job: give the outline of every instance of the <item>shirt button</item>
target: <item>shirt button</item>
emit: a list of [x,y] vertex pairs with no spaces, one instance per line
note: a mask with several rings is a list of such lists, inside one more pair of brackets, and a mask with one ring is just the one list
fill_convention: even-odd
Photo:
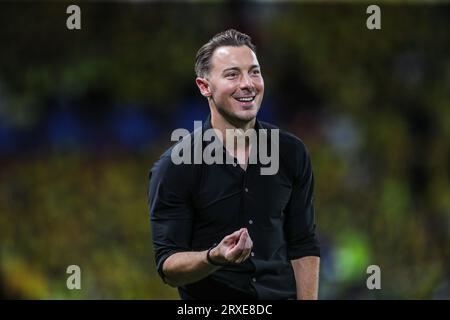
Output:
[[251,256],[254,257],[255,253],[253,252],[251,252]]
[[253,224],[253,220],[249,220],[249,222],[248,220],[249,224]]
[[249,191],[248,188],[245,188],[245,192],[248,192]]
[[255,282],[256,282],[256,278],[252,278],[252,281]]
[[233,166],[236,167],[238,165],[235,163],[233,163]]

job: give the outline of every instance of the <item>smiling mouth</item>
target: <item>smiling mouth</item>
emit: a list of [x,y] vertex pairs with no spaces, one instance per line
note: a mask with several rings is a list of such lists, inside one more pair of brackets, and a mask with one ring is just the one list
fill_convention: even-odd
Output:
[[240,102],[246,103],[254,101],[254,100],[256,96],[253,96],[249,97],[234,97],[234,99]]

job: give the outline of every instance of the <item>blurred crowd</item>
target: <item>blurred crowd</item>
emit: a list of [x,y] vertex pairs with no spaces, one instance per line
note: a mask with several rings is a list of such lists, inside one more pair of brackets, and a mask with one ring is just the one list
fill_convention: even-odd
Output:
[[[450,139],[450,7],[445,5],[382,5],[382,30],[370,31],[366,28],[365,6],[356,4],[241,4],[220,1],[213,4],[81,3],[82,30],[70,32],[65,25],[65,5],[54,2],[0,3],[0,58],[0,298],[37,299],[178,299],[177,291],[163,283],[155,271],[147,204],[148,172],[161,153],[171,144],[170,133],[178,127],[193,130],[193,120],[205,120],[210,110],[195,86],[193,65],[197,49],[214,34],[231,27],[251,35],[256,46],[265,82],[266,92],[259,117],[299,136],[310,150],[316,182],[315,195],[317,227],[322,247],[320,299],[450,299],[450,187],[449,183]],[[82,290],[68,290],[66,268],[74,263],[82,269]],[[368,265],[378,265],[381,270],[381,290],[367,290]]]

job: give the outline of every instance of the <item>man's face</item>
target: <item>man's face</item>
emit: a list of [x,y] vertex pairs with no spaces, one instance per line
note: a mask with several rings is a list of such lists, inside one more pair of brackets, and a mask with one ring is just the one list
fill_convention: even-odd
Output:
[[211,59],[211,69],[207,77],[210,89],[211,99],[217,110],[226,120],[233,124],[237,123],[241,124],[254,120],[257,114],[262,102],[264,91],[264,83],[259,64],[256,55],[249,47],[245,46],[236,47],[230,46],[224,46],[216,49]]

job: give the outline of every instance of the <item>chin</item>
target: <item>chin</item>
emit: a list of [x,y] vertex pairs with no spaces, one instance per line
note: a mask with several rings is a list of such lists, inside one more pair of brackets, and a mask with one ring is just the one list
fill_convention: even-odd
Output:
[[254,108],[247,110],[238,110],[240,111],[236,112],[236,116],[240,117],[244,119],[252,119],[256,117],[258,113],[259,109],[260,108],[255,107]]
[[258,113],[259,107],[260,106],[253,106],[253,108],[246,110],[230,108],[230,109],[217,108],[217,111],[226,119],[231,122],[237,122],[244,123],[249,122],[255,119]]
[[247,112],[244,114],[242,114],[238,116],[238,118],[244,121],[250,121],[256,118],[257,114],[257,112]]

